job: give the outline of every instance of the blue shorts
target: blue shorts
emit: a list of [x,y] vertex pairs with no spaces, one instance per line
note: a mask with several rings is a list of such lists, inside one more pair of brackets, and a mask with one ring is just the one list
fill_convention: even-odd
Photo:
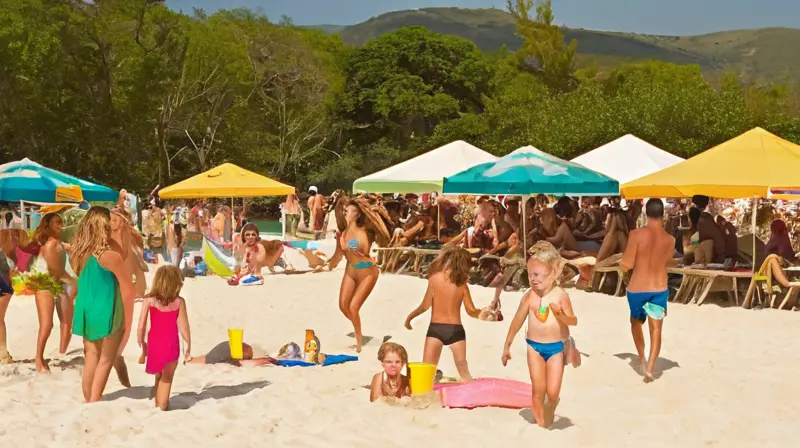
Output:
[[[630,314],[631,318],[644,322],[647,317],[661,320],[666,313],[669,294],[669,289],[658,292],[627,292],[627,298],[630,310]],[[664,310],[660,314],[658,310]]]
[[542,343],[536,342],[526,338],[526,341],[530,347],[540,355],[544,360],[546,362],[553,356],[564,351],[564,346],[563,341],[561,341],[550,343]]

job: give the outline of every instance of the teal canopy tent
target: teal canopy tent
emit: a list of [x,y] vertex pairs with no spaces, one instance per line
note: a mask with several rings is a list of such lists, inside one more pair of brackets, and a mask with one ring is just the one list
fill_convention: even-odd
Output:
[[56,202],[56,190],[60,187],[79,187],[85,200],[91,202],[117,202],[118,192],[109,188],[48,168],[25,158],[21,160],[0,165],[0,200],[12,202],[22,201],[47,202]]
[[[442,191],[446,194],[508,195],[518,195],[523,197],[523,204],[527,203],[530,195],[539,194],[589,196],[619,195],[619,185],[616,180],[575,163],[563,160],[541,151],[531,146],[524,146],[493,162],[483,163],[444,179]],[[523,247],[527,248],[527,236],[525,212],[526,207],[522,206]]]
[[593,196],[619,195],[619,185],[616,180],[575,163],[563,160],[541,151],[531,146],[524,146],[495,161],[479,164],[443,180],[443,190],[444,194],[509,195],[551,194],[556,195]]

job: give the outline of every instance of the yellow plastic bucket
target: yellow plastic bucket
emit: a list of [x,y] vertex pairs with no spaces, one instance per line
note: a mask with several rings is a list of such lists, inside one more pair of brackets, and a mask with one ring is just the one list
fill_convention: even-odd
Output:
[[434,382],[436,373],[436,365],[419,362],[408,363],[408,365],[410,376],[410,387],[412,395],[428,393],[433,391]]
[[243,329],[228,329],[229,343],[230,350],[232,359],[241,360],[243,357]]

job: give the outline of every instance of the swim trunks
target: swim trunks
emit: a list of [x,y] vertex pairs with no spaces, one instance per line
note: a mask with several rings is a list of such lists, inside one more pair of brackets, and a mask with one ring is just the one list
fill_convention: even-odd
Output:
[[553,356],[564,351],[564,342],[560,341],[549,343],[540,343],[526,338],[526,341],[530,347],[540,355],[546,363],[552,356]]
[[668,297],[669,299],[669,290],[655,292],[627,292],[627,298],[630,310],[630,314],[631,318],[644,322],[647,317],[659,320],[666,316]]
[[440,340],[446,347],[457,342],[464,341],[466,337],[465,331],[463,325],[457,324],[431,323],[427,332],[426,337],[434,338]]

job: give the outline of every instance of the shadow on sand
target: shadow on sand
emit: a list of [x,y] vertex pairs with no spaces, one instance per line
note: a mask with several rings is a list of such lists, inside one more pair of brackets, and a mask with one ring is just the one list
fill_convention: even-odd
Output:
[[[363,341],[363,345],[367,345],[376,338],[372,336],[362,335]],[[388,341],[392,339],[392,335],[385,335],[382,339],[382,343],[388,342]],[[348,337],[355,338],[355,336],[354,332],[351,332],[346,335]]]
[[[51,372],[56,368],[62,369],[62,371],[70,369],[80,369],[84,364],[84,356],[81,355],[70,359],[57,359],[45,358],[45,361],[51,370]],[[19,360],[15,360],[14,363],[21,364],[35,364],[35,359],[21,359]],[[68,356],[75,351],[67,353]],[[81,351],[77,353],[82,353],[82,349]]]
[[[561,416],[556,415],[556,418],[551,427],[550,430],[564,430],[573,426],[575,426],[573,422],[569,418]],[[535,419],[530,408],[520,410],[518,415],[531,424],[537,424]]]
[[[199,393],[195,392],[184,392],[171,396],[169,402],[170,410],[187,410],[202,400],[213,399],[217,400],[232,397],[245,395],[255,390],[264,388],[272,384],[268,381],[259,381],[233,385],[224,385],[212,386],[202,389]],[[104,395],[104,401],[113,401],[122,398],[127,398],[137,400],[151,399],[153,387],[149,386],[135,386]]]
[[[656,361],[653,374],[653,378],[657,379],[661,377],[665,371],[675,368],[681,368],[680,364],[667,358],[659,357]],[[641,376],[643,376],[643,372],[640,371],[640,363],[638,355],[630,353],[619,353],[614,355],[616,357],[622,360],[627,361],[629,365],[635,372]]]

